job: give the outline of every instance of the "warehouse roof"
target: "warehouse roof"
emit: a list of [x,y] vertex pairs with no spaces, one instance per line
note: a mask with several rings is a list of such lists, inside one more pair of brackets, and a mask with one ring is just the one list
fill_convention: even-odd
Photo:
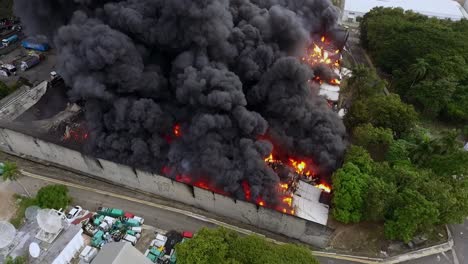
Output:
[[462,8],[456,1],[450,0],[423,0],[425,1],[417,0],[345,0],[345,11],[353,11],[362,13],[366,13],[375,7],[380,7],[378,6],[395,8],[399,7],[405,10],[411,10],[418,13],[429,16],[433,17],[444,18],[449,18],[453,20],[459,20],[463,18]]
[[130,263],[147,264],[151,264],[148,258],[147,258],[133,246],[129,243],[123,242],[116,242],[114,243],[108,243],[104,245],[96,257],[92,262],[92,264],[126,264]]

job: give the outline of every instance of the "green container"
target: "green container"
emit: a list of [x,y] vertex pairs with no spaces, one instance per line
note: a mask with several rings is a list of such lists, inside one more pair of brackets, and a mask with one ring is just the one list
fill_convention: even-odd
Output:
[[108,208],[102,207],[104,208],[100,208],[100,209],[97,213],[101,215],[115,217],[113,218],[118,218],[123,216],[124,215],[124,211],[120,209],[114,208]]
[[137,227],[141,225],[139,221],[134,219],[128,219],[125,223],[126,226],[135,227]]
[[126,233],[128,234],[136,237],[136,233],[137,234],[135,231],[131,230],[127,230]]
[[104,215],[100,215],[99,217],[95,218],[95,219],[93,223],[95,226],[99,226],[104,218]]
[[91,242],[91,246],[96,247],[100,247],[100,245],[101,245],[103,241],[103,237],[104,233],[103,231],[98,231],[93,237]]

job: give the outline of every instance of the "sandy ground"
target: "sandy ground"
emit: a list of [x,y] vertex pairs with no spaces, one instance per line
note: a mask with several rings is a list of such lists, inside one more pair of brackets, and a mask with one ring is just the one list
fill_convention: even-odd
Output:
[[15,200],[13,196],[14,192],[11,187],[14,183],[10,182],[5,182],[1,181],[0,184],[0,221],[7,221],[14,215],[16,208]]

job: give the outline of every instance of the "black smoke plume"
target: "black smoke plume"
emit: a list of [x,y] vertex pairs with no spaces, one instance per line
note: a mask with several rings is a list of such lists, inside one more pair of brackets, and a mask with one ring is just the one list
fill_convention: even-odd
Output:
[[[124,1],[98,0],[15,0],[15,11],[21,18],[29,35],[41,34],[50,37],[58,53],[58,70],[71,90],[69,94],[71,101],[85,101],[86,119],[90,132],[90,139],[85,150],[96,156],[152,171],[164,171],[167,176],[188,175],[193,178],[206,180],[215,187],[243,199],[242,180],[250,183],[252,200],[259,198],[275,203],[277,198],[278,175],[264,163],[264,159],[275,147],[275,152],[285,157],[291,156],[312,160],[322,175],[329,175],[339,164],[345,148],[345,130],[342,123],[310,86],[307,82],[315,76],[309,66],[300,63],[298,59],[310,44],[312,35],[332,32],[336,26],[338,11],[328,0],[130,0]],[[173,129],[176,124],[180,127],[180,137],[174,136]]]

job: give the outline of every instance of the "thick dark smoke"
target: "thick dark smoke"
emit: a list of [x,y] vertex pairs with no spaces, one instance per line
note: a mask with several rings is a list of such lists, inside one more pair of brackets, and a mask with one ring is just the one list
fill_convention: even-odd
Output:
[[[215,187],[239,197],[245,197],[240,182],[247,181],[251,187],[251,197],[275,202],[279,178],[272,169],[265,165],[264,159],[275,147],[275,152],[285,157],[299,157],[313,161],[322,175],[329,175],[339,164],[345,148],[345,129],[338,117],[327,107],[326,102],[315,93],[307,82],[315,76],[310,67],[299,62],[298,58],[310,43],[313,34],[330,32],[334,29],[338,12],[328,0],[131,0],[124,1],[58,0],[15,0],[15,11],[21,18],[29,35],[44,34],[53,40],[59,56],[58,71],[71,88],[70,99],[85,101],[86,117],[91,136],[86,150],[97,156],[153,171],[164,170],[167,176],[186,175],[209,182]],[[180,126],[180,137],[174,136],[173,129],[176,124]]]

